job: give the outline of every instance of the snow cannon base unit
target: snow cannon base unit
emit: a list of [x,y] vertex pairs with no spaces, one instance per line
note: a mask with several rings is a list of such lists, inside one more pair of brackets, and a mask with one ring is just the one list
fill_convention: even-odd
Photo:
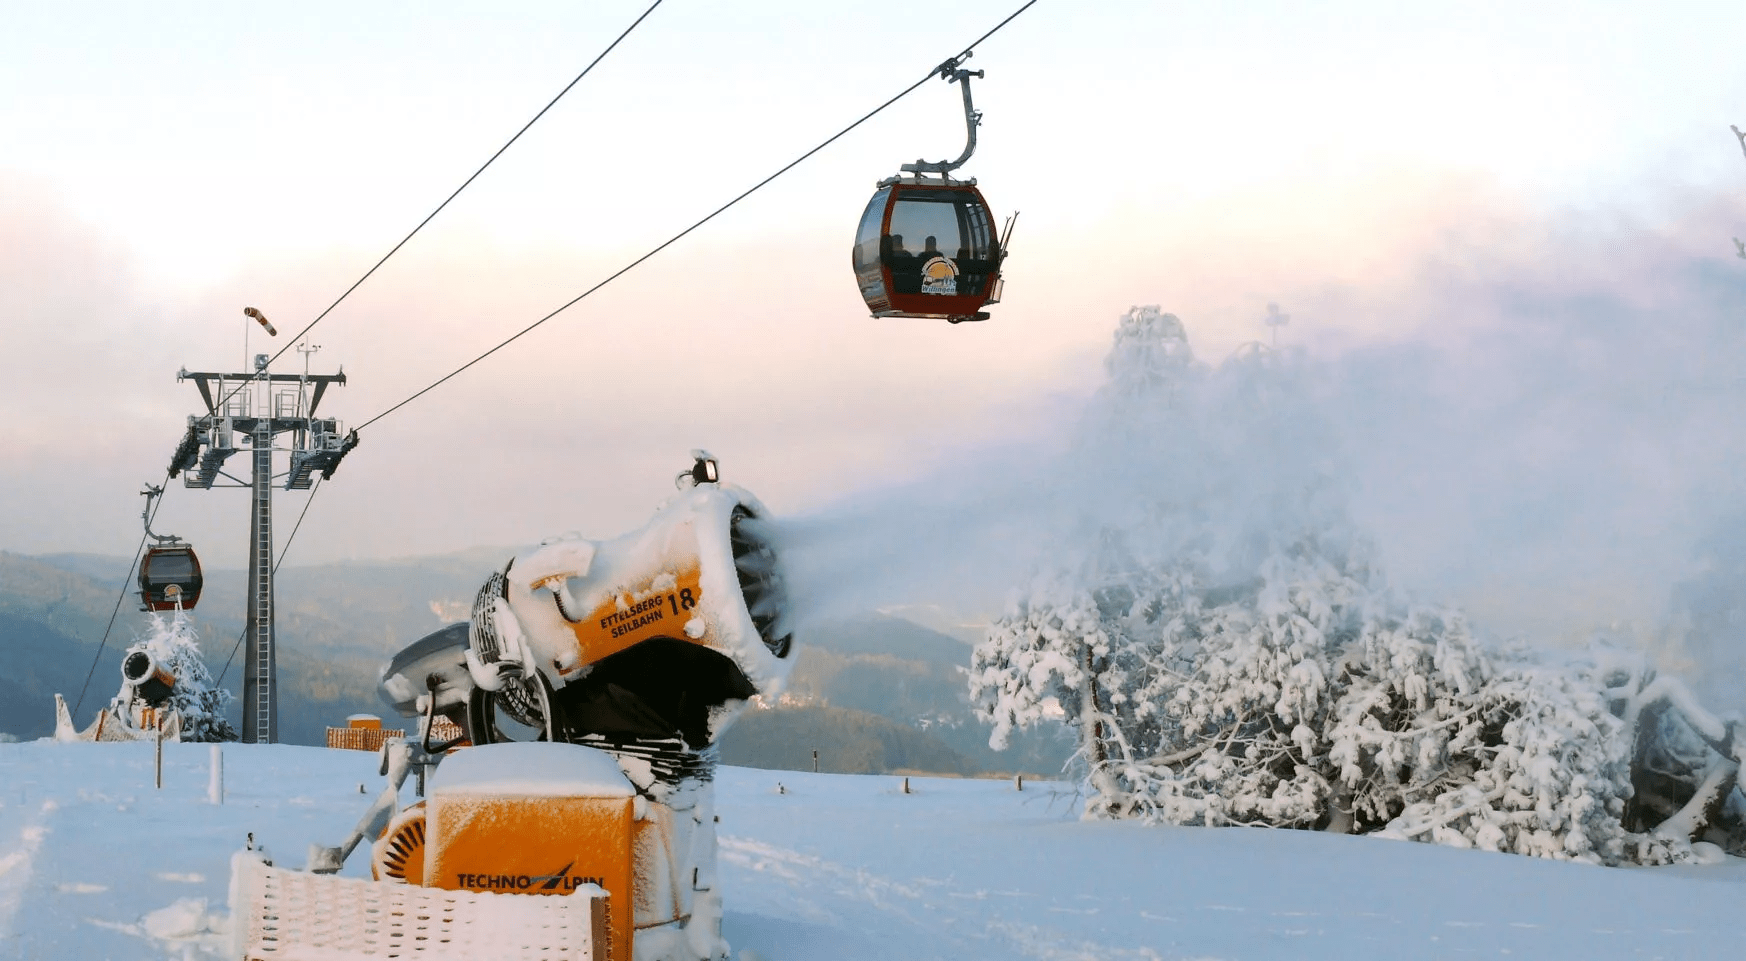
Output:
[[452,890],[539,895],[567,895],[589,884],[605,890],[610,942],[629,945],[631,936],[632,854],[639,814],[646,809],[610,754],[578,746],[558,743],[527,743],[459,753],[435,772],[426,801],[395,816],[373,848],[372,867],[376,878]]
[[[378,693],[402,715],[420,719],[418,739],[385,745],[382,768],[390,783],[341,847],[311,849],[310,871],[335,874],[358,844],[371,839],[374,882],[354,882],[383,897],[413,889],[444,891],[462,900],[500,897],[568,903],[579,895],[598,907],[602,926],[591,957],[639,961],[709,961],[731,957],[721,933],[722,901],[717,888],[713,779],[717,740],[753,697],[779,695],[791,667],[793,646],[777,552],[759,528],[764,509],[748,492],[720,483],[713,458],[698,450],[675,495],[643,527],[612,540],[594,541],[569,534],[512,559],[479,590],[469,622],[437,630],[401,651],[382,672]],[[430,774],[428,799],[400,810],[398,789],[413,768]],[[237,918],[274,915],[242,891],[232,889]],[[458,727],[460,737],[435,738],[443,719]],[[331,923],[353,924],[357,912],[341,912]],[[477,958],[512,956],[488,950]]]

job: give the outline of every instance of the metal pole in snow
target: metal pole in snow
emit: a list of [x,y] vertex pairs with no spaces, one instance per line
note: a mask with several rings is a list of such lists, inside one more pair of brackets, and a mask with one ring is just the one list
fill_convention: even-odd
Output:
[[156,730],[155,745],[155,787],[161,790],[162,786],[163,735],[163,730],[160,724]]
[[210,746],[210,765],[208,792],[209,803],[216,805],[223,805],[223,763],[221,745],[213,742]]
[[817,749],[812,751],[813,770],[814,774],[819,772],[819,757]]

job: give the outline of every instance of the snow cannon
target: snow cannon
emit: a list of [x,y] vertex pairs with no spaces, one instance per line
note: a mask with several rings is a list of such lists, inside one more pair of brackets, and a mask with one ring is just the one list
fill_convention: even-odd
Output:
[[173,692],[176,682],[175,676],[160,665],[146,649],[136,649],[126,654],[121,667],[124,690],[131,688],[135,696],[154,708],[163,706]]
[[[383,671],[378,693],[403,716],[423,716],[420,740],[395,748],[436,767],[427,799],[390,817],[399,796],[391,785],[344,845],[312,853],[311,864],[335,872],[363,837],[375,838],[371,867],[378,881],[485,894],[559,894],[589,883],[604,891],[614,956],[647,961],[700,961],[728,956],[720,931],[721,897],[715,886],[714,745],[753,696],[779,694],[792,666],[793,646],[779,557],[759,525],[767,511],[750,493],[721,481],[714,458],[694,450],[692,466],[677,477],[678,490],[643,527],[607,541],[565,535],[513,558],[478,591],[467,623],[444,627],[402,650]],[[460,726],[461,737],[433,738],[439,715]]]
[[785,625],[786,603],[776,552],[757,527],[766,510],[750,493],[719,481],[715,459],[697,450],[692,469],[679,475],[680,490],[641,528],[605,542],[564,535],[512,559],[479,590],[467,626],[451,625],[407,647],[385,668],[378,693],[399,712],[411,716],[440,714],[460,725],[473,745],[522,740],[568,741],[694,754],[710,747],[755,694],[778,694],[791,668],[792,635]]

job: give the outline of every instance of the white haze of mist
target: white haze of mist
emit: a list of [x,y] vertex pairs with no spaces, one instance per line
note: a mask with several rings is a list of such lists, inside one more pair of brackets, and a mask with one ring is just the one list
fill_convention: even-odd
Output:
[[[1183,388],[1163,407],[1136,412],[1103,389],[1067,427],[1039,429],[1029,444],[966,452],[902,488],[868,491],[777,525],[794,573],[798,623],[872,607],[933,602],[974,620],[996,614],[1005,595],[1038,569],[1080,564],[1104,527],[1122,528],[1161,505],[1218,534],[1228,555],[1255,533],[1342,511],[1372,540],[1391,583],[1417,597],[1465,605],[1483,630],[1540,642],[1571,644],[1602,630],[1632,636],[1690,677],[1711,675],[1707,693],[1723,711],[1746,703],[1732,667],[1746,662],[1746,626],[1713,616],[1707,630],[1681,634],[1679,605],[1692,604],[1694,577],[1711,612],[1746,610],[1746,585],[1725,570],[1746,492],[1746,320],[1746,265],[1733,258],[1728,238],[1746,227],[1739,205],[1710,205],[1667,225],[1603,224],[1574,215],[1552,225],[1513,223],[1452,239],[1403,283],[1375,289],[1329,288],[1283,306],[1294,318],[1277,353],[1256,345],[1184,369]],[[1361,329],[1393,315],[1392,339],[1380,344],[1341,343],[1326,331]],[[1130,545],[1166,555],[1175,544]]]
[[[1250,305],[1275,298],[1293,318],[1280,339],[1294,354],[1284,422],[1243,427],[1206,398],[1194,431],[1103,453],[1083,403],[1095,380],[1096,349],[1125,304],[1079,286],[1069,257],[1023,247],[1030,282],[979,329],[827,325],[807,311],[750,335],[695,307],[720,291],[685,301],[658,272],[619,293],[627,312],[661,302],[660,316],[600,311],[493,360],[369,434],[302,530],[291,563],[332,558],[349,537],[363,557],[526,542],[566,528],[605,538],[641,523],[693,445],[721,454],[725,472],[793,521],[783,531],[818,580],[811,613],[930,601],[986,618],[1031,569],[1085,547],[1087,534],[1172,485],[1214,489],[1231,477],[1253,492],[1316,475],[1377,545],[1392,582],[1423,596],[1462,603],[1493,630],[1564,642],[1617,623],[1664,649],[1713,666],[1736,663],[1739,635],[1663,636],[1672,589],[1723,563],[1739,529],[1720,522],[1741,510],[1746,359],[1739,319],[1746,274],[1728,239],[1746,232],[1746,206],[1702,197],[1653,225],[1534,214],[1495,196],[1424,190],[1447,201],[1338,223],[1375,226],[1374,245],[1340,271],[1344,241],[1290,257],[1303,229],[1185,238],[1163,219],[1132,245],[1148,262],[1112,271],[1111,290],[1180,314],[1202,363],[1221,368]],[[205,328],[273,284],[241,282],[192,306],[148,296],[119,251],[27,190],[0,190],[0,358],[0,550],[130,552],[138,537],[138,483],[160,473],[194,396],[170,371],[243,360],[239,342],[214,360]],[[378,411],[498,332],[466,327],[471,311],[438,315],[447,286],[416,302],[420,336],[388,335],[317,356],[344,363],[356,380],[327,404],[345,418]],[[567,364],[630,352],[657,320],[686,370],[728,380],[712,400],[643,389],[639,374],[590,365],[587,377],[567,376]],[[237,491],[169,497],[161,528],[240,553],[246,502]],[[536,316],[589,270],[484,286],[524,291],[510,316]],[[838,247],[801,273],[842,298]],[[1741,588],[1724,580],[1684,594],[1725,613]],[[359,292],[372,317],[395,318],[392,285]],[[863,493],[814,509],[845,476],[863,478]],[[320,309],[332,284],[308,280],[303,304]],[[911,466],[962,437],[965,445],[927,469]],[[547,408],[568,417],[556,446]],[[991,450],[986,437],[1029,438]],[[284,524],[300,500],[282,499]]]

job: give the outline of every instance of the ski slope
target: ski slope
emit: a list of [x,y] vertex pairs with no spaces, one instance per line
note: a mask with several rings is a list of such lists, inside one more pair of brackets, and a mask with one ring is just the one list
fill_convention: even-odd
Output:
[[[896,777],[825,775],[724,768],[717,783],[726,935],[741,961],[839,961],[909,959],[1312,959],[1389,958],[1737,959],[1746,949],[1738,911],[1746,892],[1746,861],[1660,869],[1610,869],[1376,839],[1254,829],[1203,829],[1079,822],[1069,786],[996,781],[913,778],[907,795]],[[338,842],[379,786],[375,755],[290,746],[225,746],[226,797],[222,807],[207,803],[208,746],[166,744],[163,790],[154,790],[151,744],[37,744],[0,744],[0,959],[171,959],[223,957],[229,855],[252,833],[283,864],[301,866],[308,844]],[[368,876],[361,853],[345,873]]]

